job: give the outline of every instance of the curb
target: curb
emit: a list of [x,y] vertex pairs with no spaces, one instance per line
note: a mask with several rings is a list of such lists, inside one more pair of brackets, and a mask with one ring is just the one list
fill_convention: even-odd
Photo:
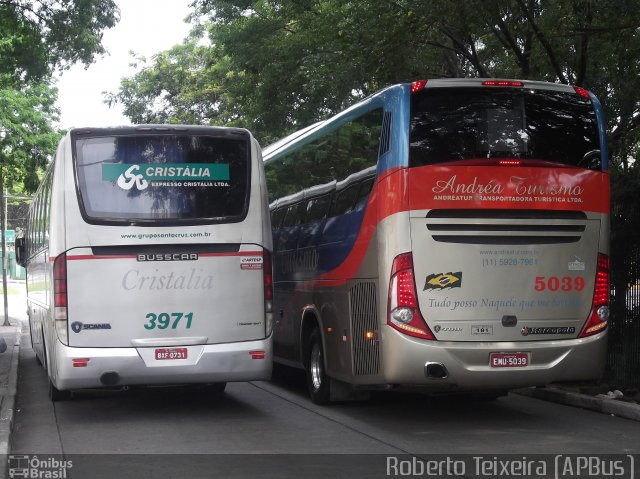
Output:
[[13,425],[13,420],[15,408],[15,401],[17,389],[19,361],[20,359],[20,345],[22,333],[21,324],[19,320],[15,334],[15,339],[13,347],[10,353],[6,351],[2,354],[11,354],[11,360],[6,390],[0,397],[1,404],[0,409],[0,479],[7,478],[7,464],[10,447],[11,432]]
[[640,405],[631,403],[623,402],[613,399],[606,399],[583,394],[570,392],[552,387],[539,388],[533,387],[529,388],[519,389],[512,392],[520,395],[581,408],[636,421],[640,421]]

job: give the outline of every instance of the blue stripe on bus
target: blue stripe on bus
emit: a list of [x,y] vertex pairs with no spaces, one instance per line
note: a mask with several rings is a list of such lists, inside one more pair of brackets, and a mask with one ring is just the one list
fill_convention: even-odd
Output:
[[609,168],[609,159],[608,146],[606,132],[606,127],[602,105],[597,97],[593,93],[589,93],[591,101],[594,106],[596,116],[599,135],[601,155],[602,170],[606,172]]

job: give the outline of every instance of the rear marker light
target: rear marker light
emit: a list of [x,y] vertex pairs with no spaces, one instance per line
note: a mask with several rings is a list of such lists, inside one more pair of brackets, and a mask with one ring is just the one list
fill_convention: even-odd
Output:
[[418,81],[414,81],[411,85],[411,94],[417,93],[423,89],[427,83],[427,80],[416,80]]
[[87,367],[90,360],[90,358],[74,358],[73,357],[72,362],[73,367],[78,368],[83,367]]
[[580,96],[585,99],[590,99],[590,95],[588,91],[582,87],[574,86],[574,89],[576,93]]
[[604,330],[608,326],[609,312],[609,297],[610,261],[608,256],[603,254],[599,254],[598,259],[592,309],[588,319],[579,337],[584,338],[598,333]]
[[250,353],[251,359],[256,360],[264,360],[265,358],[265,352],[256,350],[257,351],[250,351]]
[[483,87],[484,86],[488,86],[507,87],[523,87],[524,83],[519,81],[515,81],[493,80],[488,80],[482,82]]

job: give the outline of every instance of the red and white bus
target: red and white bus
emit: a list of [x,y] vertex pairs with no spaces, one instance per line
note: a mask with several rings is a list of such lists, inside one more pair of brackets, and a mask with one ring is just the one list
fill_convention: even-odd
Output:
[[388,87],[324,122],[280,140],[264,151],[274,242],[274,358],[277,362],[306,369],[310,394],[318,404],[357,390],[408,387],[447,392],[470,390],[494,395],[515,387],[543,385],[552,381],[594,379],[604,371],[609,310],[609,190],[608,157],[602,109],[596,96],[582,88],[527,80],[452,79],[420,81]]

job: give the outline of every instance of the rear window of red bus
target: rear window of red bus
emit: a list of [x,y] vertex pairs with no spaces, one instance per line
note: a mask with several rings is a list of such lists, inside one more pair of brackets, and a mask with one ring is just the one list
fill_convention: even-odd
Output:
[[249,194],[250,154],[250,135],[219,136],[159,134],[86,137],[75,137],[74,154],[81,208],[86,221],[93,223],[128,224],[137,223],[192,224],[207,222],[239,222],[246,216]]
[[600,155],[596,115],[590,101],[575,93],[547,90],[483,87],[485,88],[427,88],[411,96],[410,162],[410,166],[421,166],[455,161],[497,158],[511,158],[547,161],[568,166],[600,169]]

